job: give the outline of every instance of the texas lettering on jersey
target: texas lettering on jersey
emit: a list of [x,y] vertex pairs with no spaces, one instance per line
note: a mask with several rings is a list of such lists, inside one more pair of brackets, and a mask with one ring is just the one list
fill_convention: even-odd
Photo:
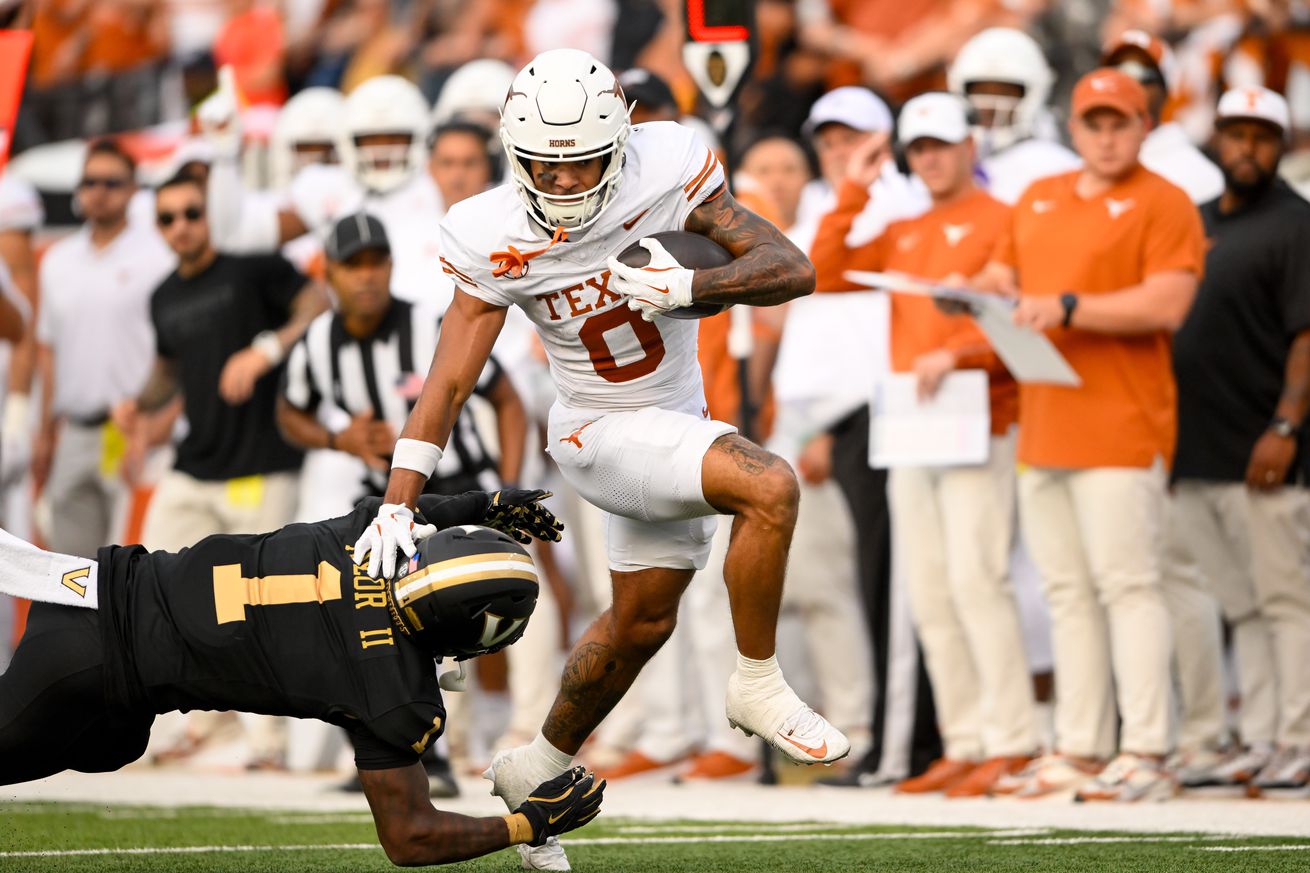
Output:
[[[690,130],[670,121],[636,125],[627,144],[619,192],[600,218],[582,234],[549,244],[548,234],[533,224],[514,189],[505,185],[456,204],[442,223],[442,267],[460,291],[497,306],[519,306],[534,324],[546,350],[561,403],[570,408],[615,411],[654,406],[675,409],[701,390],[696,322],[662,318],[646,323],[611,286],[606,260],[644,237],[666,230],[683,230],[689,214],[724,185],[723,171],[714,155]],[[509,252],[533,253],[527,270],[500,270],[494,254]]]

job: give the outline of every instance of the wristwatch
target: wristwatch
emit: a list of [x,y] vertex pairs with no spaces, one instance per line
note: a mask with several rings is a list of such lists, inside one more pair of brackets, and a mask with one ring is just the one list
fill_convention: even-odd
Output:
[[1061,326],[1069,329],[1074,312],[1078,305],[1078,296],[1070,291],[1060,294],[1059,301],[1063,311],[1063,315]]
[[1275,416],[1271,421],[1269,425],[1268,430],[1280,437],[1285,438],[1291,438],[1296,434],[1298,427],[1285,417],[1279,416]]

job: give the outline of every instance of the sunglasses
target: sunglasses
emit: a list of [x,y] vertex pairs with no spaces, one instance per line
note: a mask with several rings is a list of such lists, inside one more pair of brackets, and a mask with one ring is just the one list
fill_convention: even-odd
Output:
[[166,228],[172,225],[175,221],[184,219],[189,222],[196,222],[200,220],[204,217],[204,211],[201,207],[190,206],[178,212],[172,212],[162,211],[157,213],[157,221],[160,226]]
[[124,188],[130,183],[128,179],[121,177],[84,177],[78,184],[79,189],[88,189],[97,187],[101,187],[111,191],[118,190]]

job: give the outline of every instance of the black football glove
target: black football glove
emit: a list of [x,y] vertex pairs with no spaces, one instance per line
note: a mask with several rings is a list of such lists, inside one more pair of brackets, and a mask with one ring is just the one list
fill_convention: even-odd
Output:
[[533,538],[544,541],[560,542],[563,526],[550,511],[539,502],[553,495],[550,491],[538,490],[504,489],[493,494],[482,523],[486,526],[510,535],[520,543],[530,543]]
[[532,828],[534,838],[530,846],[542,846],[548,837],[554,837],[582,826],[598,815],[606,782],[580,766],[572,769],[538,786],[524,803],[513,811],[525,815]]

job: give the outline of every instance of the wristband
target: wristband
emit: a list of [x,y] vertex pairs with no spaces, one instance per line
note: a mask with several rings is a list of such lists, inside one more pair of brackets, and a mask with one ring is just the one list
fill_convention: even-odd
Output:
[[430,477],[443,455],[442,449],[431,442],[406,438],[397,439],[392,455],[392,469],[407,469],[419,473],[426,478]]
[[509,841],[511,845],[524,844],[530,844],[536,839],[533,829],[526,816],[521,813],[514,813],[503,817],[509,832]]
[[269,330],[261,332],[255,336],[250,345],[254,349],[269,360],[271,366],[276,366],[283,360],[285,352],[276,332]]

